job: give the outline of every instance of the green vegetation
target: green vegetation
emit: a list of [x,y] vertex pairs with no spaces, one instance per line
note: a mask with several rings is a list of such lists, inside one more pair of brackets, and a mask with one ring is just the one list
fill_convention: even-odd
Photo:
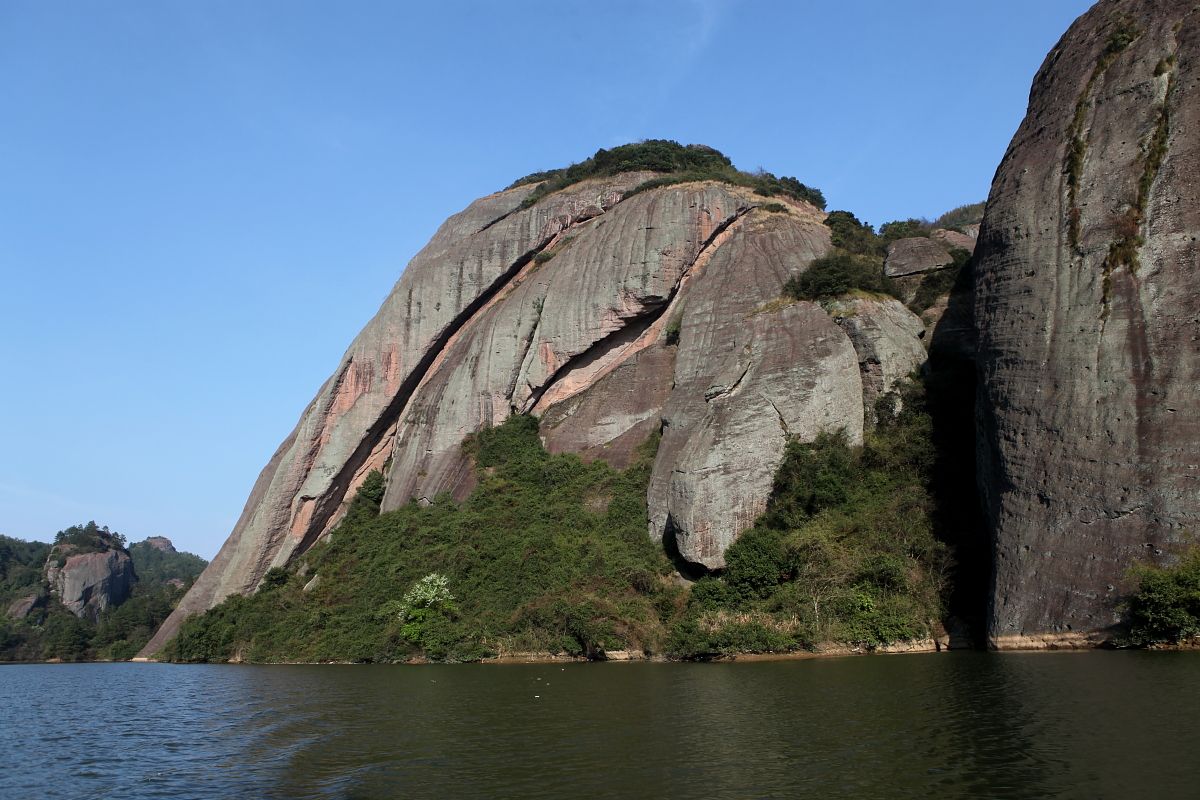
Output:
[[948,563],[947,550],[934,535],[930,478],[934,461],[929,414],[925,410],[922,390],[913,383],[900,395],[884,398],[880,425],[867,436],[863,447],[851,447],[843,435],[824,435],[812,444],[790,443],[765,515],[727,550],[725,575],[704,578],[692,588],[685,616],[674,627],[669,651],[676,657],[695,657],[742,650],[778,651],[806,648],[817,642],[840,642],[870,646],[929,636],[941,613],[940,599]]
[[140,584],[162,584],[174,581],[189,583],[197,577],[207,564],[205,560],[193,554],[184,552],[169,552],[161,550],[146,541],[131,545],[128,549],[134,564],[135,570]]
[[522,203],[523,208],[531,206],[548,195],[590,178],[615,175],[622,172],[645,171],[663,173],[662,177],[649,180],[634,188],[629,195],[663,186],[692,181],[714,180],[752,188],[758,194],[769,197],[782,196],[805,201],[823,209],[826,201],[820,191],[807,186],[793,177],[778,177],[768,172],[748,173],[737,170],[727,156],[712,148],[701,145],[683,145],[671,140],[646,140],[616,147],[610,150],[600,149],[589,159],[565,168],[534,173],[517,180],[508,188],[535,183],[540,184]]
[[830,211],[825,221],[826,226],[831,230],[831,238],[833,246],[849,253],[860,255],[882,257],[886,252],[886,247],[869,224],[862,222],[851,212],[842,210]]
[[926,220],[912,218],[905,220],[901,220],[885,223],[880,227],[879,236],[883,241],[885,249],[887,244],[898,239],[918,237],[928,237],[933,229],[932,224]]
[[95,552],[105,552],[110,549],[125,549],[126,539],[122,534],[110,531],[107,526],[98,526],[94,521],[90,521],[84,525],[76,525],[60,531],[55,536],[54,546],[63,553],[69,553],[73,554]]
[[[252,661],[396,661],[418,658],[458,661],[523,650],[589,655],[612,649],[662,650],[666,634],[663,617],[676,607],[669,560],[647,535],[645,495],[655,442],[648,443],[636,464],[621,473],[601,462],[586,464],[574,455],[548,455],[539,444],[536,419],[514,416],[502,426],[479,433],[465,444],[477,464],[480,484],[463,504],[441,496],[426,508],[414,503],[381,515],[376,501],[360,492],[332,538],[304,555],[303,568],[249,597],[234,596],[206,614],[188,621],[164,655],[182,661],[221,661],[237,655]],[[435,575],[445,601],[424,605],[413,592]]]
[[1200,636],[1200,549],[1193,549],[1184,556],[1177,566],[1170,568],[1139,566],[1132,569],[1130,575],[1137,583],[1137,587],[1125,601],[1126,621],[1129,627],[1128,643],[1137,646],[1185,643]]
[[1163,103],[1158,107],[1155,128],[1145,146],[1142,174],[1139,179],[1136,198],[1131,206],[1122,214],[1117,217],[1114,223],[1114,236],[1102,265],[1102,304],[1101,319],[1107,319],[1111,297],[1113,272],[1124,265],[1134,274],[1140,266],[1139,250],[1145,243],[1142,230],[1150,192],[1166,155],[1170,126],[1170,101],[1175,83],[1172,58],[1159,63],[1169,74]]
[[[1081,211],[1078,204],[1078,191],[1087,150],[1087,144],[1083,132],[1093,88],[1119,54],[1129,47],[1141,33],[1129,17],[1115,17],[1111,22],[1112,30],[1087,82],[1076,103],[1072,122],[1068,132],[1068,137],[1071,143],[1068,149],[1064,168],[1068,190],[1068,238],[1072,247],[1078,247],[1080,239]],[[1105,316],[1107,311],[1108,285],[1108,271],[1105,275]]]
[[[130,659],[149,639],[207,563],[190,553],[165,553],[143,542],[128,548],[138,578],[130,598],[118,606],[107,609],[96,622],[76,617],[50,594],[44,571],[46,561],[55,553],[61,566],[68,554],[124,549],[125,537],[93,522],[68,528],[56,534],[54,545],[24,541],[0,536],[0,661],[37,661],[55,659],[67,661]],[[15,600],[32,597],[35,601],[27,616],[17,621],[4,613]]]
[[832,255],[814,260],[804,272],[789,279],[784,288],[786,295],[801,300],[817,300],[830,299],[857,290],[897,296],[898,292],[893,282],[884,275],[881,261],[877,258],[836,252]]
[[772,202],[773,203],[766,203],[759,206],[760,209],[769,213],[789,213],[786,205]]
[[909,307],[915,313],[919,315],[937,302],[938,298],[950,293],[969,264],[972,257],[970,252],[959,248],[955,248],[950,251],[954,260],[952,264],[943,269],[927,273],[922,280]]
[[961,231],[965,225],[978,224],[982,221],[986,204],[985,202],[977,202],[956,207],[938,217],[933,223],[933,227]]
[[681,311],[670,319],[664,331],[664,343],[668,346],[678,345],[681,333],[682,317]]
[[469,439],[465,446],[476,461],[480,484],[462,504],[441,496],[425,508],[416,503],[379,515],[380,477],[372,475],[330,540],[313,547],[291,571],[273,570],[254,596],[233,596],[207,613],[188,621],[162,655],[176,661],[331,661],[386,662],[419,659],[463,661],[516,652],[549,652],[591,657],[619,648],[696,658],[724,652],[793,650],[832,641],[871,645],[927,636],[937,618],[945,550],[933,536],[928,482],[933,458],[928,417],[918,388],[888,399],[882,422],[861,447],[851,446],[843,436],[827,435],[810,445],[790,444],[766,515],[728,550],[728,570],[703,578],[689,590],[676,585],[666,553],[647,536],[645,494],[656,441],[646,443],[637,462],[624,472],[570,455],[549,455],[541,448],[535,419],[519,416]]
[[4,611],[14,600],[31,595],[41,596],[43,592],[43,568],[52,546],[43,542],[25,541],[0,535],[0,612]]

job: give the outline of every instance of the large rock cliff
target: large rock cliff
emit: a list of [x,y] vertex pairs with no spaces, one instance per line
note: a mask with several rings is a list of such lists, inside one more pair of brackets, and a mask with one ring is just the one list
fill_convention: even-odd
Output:
[[1194,279],[1200,264],[1200,103],[1196,102],[1200,67],[1200,6],[1193,0],[1105,0],[1078,20],[1049,55],[1034,82],[1028,112],[996,174],[976,254],[976,323],[979,345],[980,474],[986,512],[994,539],[994,585],[989,632],[994,647],[1017,647],[1096,642],[1116,620],[1124,573],[1134,562],[1166,563],[1200,526],[1200,404],[1196,390],[1200,377],[1200,298]]
[[850,325],[814,303],[782,299],[783,284],[831,247],[823,211],[799,199],[770,202],[749,188],[719,181],[695,181],[636,191],[653,173],[629,172],[590,179],[544,194],[532,183],[480,199],[448,220],[413,261],[262,473],[229,540],[143,653],[154,654],[186,619],[233,594],[253,591],[269,568],[286,564],[332,530],[367,473],[378,468],[386,474],[385,510],[447,492],[461,498],[472,489],[475,470],[461,447],[465,436],[522,412],[539,416],[546,447],[624,466],[650,434],[663,433],[648,492],[650,534],[684,561],[707,568],[722,567],[724,550],[763,510],[788,436],[809,440],[824,431],[845,430],[851,441],[861,441],[869,402],[923,362],[922,322],[893,298],[865,298],[855,304]]
[[124,549],[114,548],[98,552],[75,553],[69,546],[58,545],[52,550],[45,572],[51,594],[76,616],[95,620],[109,607],[119,605],[128,598],[137,579],[131,558]]

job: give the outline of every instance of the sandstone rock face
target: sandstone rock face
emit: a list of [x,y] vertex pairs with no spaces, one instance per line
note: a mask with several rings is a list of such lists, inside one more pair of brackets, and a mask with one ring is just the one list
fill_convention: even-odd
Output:
[[939,242],[925,237],[914,237],[895,240],[889,245],[885,265],[885,275],[894,278],[923,273],[940,269],[953,263],[953,259],[946,247]]
[[976,254],[976,326],[979,339],[979,461],[986,512],[995,542],[995,571],[990,624],[990,640],[997,647],[1096,641],[1115,620],[1126,568],[1139,561],[1167,564],[1200,527],[1200,339],[1200,298],[1195,277],[1200,266],[1200,104],[1197,100],[1200,50],[1200,12],[1192,0],[1104,0],[1077,21],[1048,56],[1034,83],[1028,112],[995,177]]
[[876,422],[875,406],[878,400],[893,389],[897,383],[918,370],[926,360],[926,350],[922,342],[925,326],[921,320],[899,301],[889,297],[857,297],[832,303],[828,311],[848,336],[856,352],[861,378],[865,418],[872,423]]
[[136,581],[132,561],[127,553],[116,549],[103,552],[78,553],[66,556],[65,563],[60,567],[56,560],[56,551],[51,552],[51,561],[47,563],[46,576],[52,595],[56,596],[74,615],[95,620],[108,607],[118,605],[128,598]]
[[[578,184],[520,208],[531,187],[513,189],[477,202],[449,221],[417,256],[261,476],[230,539],[142,654],[156,653],[187,615],[207,609],[231,593],[253,591],[268,567],[285,564],[332,528],[369,470],[385,469],[385,511],[446,492],[461,498],[474,486],[474,468],[462,451],[463,437],[523,412],[538,415],[546,447],[626,466],[651,434],[663,431],[648,494],[651,535],[676,547],[685,560],[711,568],[722,566],[724,549],[763,511],[788,435],[810,440],[823,431],[845,430],[856,443],[863,435],[864,362],[850,335],[817,304],[781,301],[783,284],[831,247],[823,213],[800,201],[786,201],[784,212],[768,212],[751,190],[716,182],[687,183],[629,194],[651,175],[630,173]],[[910,370],[921,330],[883,301],[863,301],[864,341],[879,366],[867,379],[872,393]]]

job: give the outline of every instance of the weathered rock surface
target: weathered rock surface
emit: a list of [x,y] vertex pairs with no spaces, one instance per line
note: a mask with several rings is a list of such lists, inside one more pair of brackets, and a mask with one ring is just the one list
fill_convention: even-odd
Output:
[[1115,620],[1125,572],[1134,562],[1169,563],[1200,527],[1200,327],[1200,298],[1195,277],[1200,269],[1200,104],[1197,100],[1200,50],[1200,12],[1194,0],[1104,0],[1078,20],[1050,53],[1035,80],[1027,113],[996,175],[976,251],[976,324],[979,340],[980,473],[986,511],[995,542],[995,571],[990,623],[990,640],[997,647],[1097,640]]
[[938,228],[932,231],[929,237],[933,240],[941,243],[948,249],[962,249],[972,253],[976,243],[976,236],[971,235],[952,230]]
[[118,605],[128,598],[136,579],[132,561],[126,552],[114,549],[103,552],[78,553],[66,555],[64,563],[60,566],[57,561],[58,549],[52,551],[46,569],[46,578],[52,594],[76,616],[94,620],[108,607]]
[[953,263],[953,258],[947,248],[939,242],[925,237],[913,237],[896,240],[889,245],[885,262],[885,275],[894,278],[923,273],[940,269]]
[[875,406],[879,399],[893,389],[897,383],[917,371],[926,360],[926,350],[922,342],[925,326],[921,320],[899,301],[889,297],[854,297],[830,303],[829,312],[848,336],[857,354],[861,378],[865,418],[872,423],[876,422]]
[[[720,568],[725,548],[763,511],[788,435],[810,440],[823,431],[845,430],[852,441],[861,441],[864,426],[862,361],[849,335],[818,304],[781,302],[783,284],[831,247],[823,213],[802,202],[788,201],[782,214],[757,208],[764,200],[748,189],[715,182],[680,184],[624,196],[650,175],[631,173],[578,184],[520,209],[531,187],[514,189],[479,201],[449,221],[417,256],[261,476],[228,542],[143,653],[156,653],[186,616],[212,606],[231,593],[252,591],[268,568],[301,553],[334,525],[360,482],[371,469],[386,470],[385,510],[447,492],[462,498],[473,486],[475,471],[461,448],[464,437],[519,412],[539,415],[546,447],[626,466],[649,435],[663,430],[649,490],[650,536],[671,538],[685,560]],[[881,367],[867,378],[873,392],[911,369],[914,354],[924,354],[915,327],[884,302],[865,301],[863,333]]]
[[410,263],[380,309],[347,350],[337,370],[324,385],[260,475],[228,540],[142,654],[157,652],[186,616],[205,610],[231,594],[251,592],[271,566],[287,563],[292,554],[309,546],[341,517],[348,499],[370,470],[380,468],[390,455],[397,426],[410,398],[451,341],[544,249],[566,229],[601,214],[621,200],[622,194],[651,176],[647,173],[628,173],[609,179],[589,180],[552,195],[528,208],[520,207],[535,186],[521,186],[483,198],[447,220]]

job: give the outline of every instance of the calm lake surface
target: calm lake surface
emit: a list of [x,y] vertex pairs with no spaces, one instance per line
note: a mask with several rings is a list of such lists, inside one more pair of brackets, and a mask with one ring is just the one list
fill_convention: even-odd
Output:
[[727,664],[609,664],[411,666],[246,666],[130,664],[0,666],[0,798],[451,798],[544,797],[888,797],[1200,797],[1200,653],[1009,654],[964,653]]

